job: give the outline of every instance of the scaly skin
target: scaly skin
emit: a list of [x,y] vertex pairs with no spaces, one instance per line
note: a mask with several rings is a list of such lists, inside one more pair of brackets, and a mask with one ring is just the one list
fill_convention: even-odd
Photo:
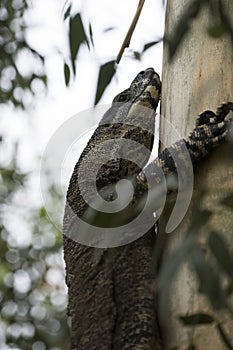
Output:
[[[221,106],[216,114],[207,110],[198,117],[195,128],[186,139],[179,141],[159,154],[157,159],[143,169],[149,157],[143,152],[142,145],[151,150],[153,143],[154,119],[154,112],[159,101],[161,87],[158,75],[150,68],[138,75],[129,88],[115,97],[112,107],[106,112],[76,165],[70,181],[67,197],[64,220],[64,256],[66,264],[69,299],[68,313],[72,320],[71,335],[71,350],[124,350],[128,349],[141,350],[152,350],[162,349],[161,341],[156,319],[155,300],[156,285],[154,273],[152,269],[152,254],[154,242],[154,233],[153,228],[140,238],[129,244],[112,249],[101,249],[85,246],[69,238],[69,231],[73,229],[72,223],[76,216],[84,217],[89,208],[80,192],[80,184],[86,186],[86,195],[91,198],[94,194],[88,183],[91,173],[83,171],[81,165],[83,161],[87,161],[87,166],[91,171],[92,161],[97,161],[101,166],[97,175],[96,184],[99,191],[125,177],[133,177],[135,186],[134,205],[147,192],[146,176],[156,185],[161,182],[158,168],[162,167],[165,175],[176,172],[176,167],[171,154],[171,150],[181,155],[183,147],[188,148],[189,162],[185,157],[181,158],[183,167],[190,166],[190,160],[195,165],[217,146],[223,142],[227,135],[225,117],[233,105],[229,103]],[[123,149],[116,145],[104,152],[110,152],[109,161],[103,165],[98,147],[110,139],[118,140],[125,139],[137,141],[137,146],[133,150],[129,148]],[[125,159],[118,158],[119,153],[123,154],[132,153],[140,166]],[[114,200],[115,192],[107,192],[105,200]],[[95,154],[93,159],[85,158],[91,150]],[[140,110],[140,106],[147,106],[147,112]]]
[[[138,74],[128,89],[115,97],[112,107],[104,115],[99,125],[83,152],[73,172],[67,194],[67,202],[64,219],[64,254],[67,272],[67,283],[69,290],[69,314],[72,320],[71,335],[71,350],[86,350],[149,349],[160,349],[160,339],[156,323],[156,315],[154,309],[154,278],[151,266],[153,243],[153,232],[134,242],[130,245],[120,247],[115,250],[112,265],[107,256],[108,252],[113,253],[113,249],[105,250],[84,246],[68,238],[71,223],[76,214],[83,217],[88,207],[80,192],[78,177],[86,183],[86,193],[90,198],[93,194],[88,184],[87,171],[82,173],[81,162],[86,160],[88,169],[92,169],[92,159],[85,158],[91,149],[94,154],[94,163],[96,151],[96,159],[102,166],[103,162],[97,147],[110,139],[125,139],[137,141],[136,147],[133,151],[135,161],[140,162],[140,167],[133,163],[124,159],[116,158],[117,152],[126,153],[133,150],[119,148],[116,144],[104,151],[110,153],[109,159],[113,159],[100,168],[96,181],[99,190],[105,186],[116,182],[126,176],[138,174],[149,159],[143,152],[142,145],[151,150],[153,143],[153,137],[155,118],[154,112],[160,99],[161,83],[158,75],[151,68]],[[135,253],[141,251],[142,257],[139,267],[135,263]],[[147,131],[141,127],[146,127]]]

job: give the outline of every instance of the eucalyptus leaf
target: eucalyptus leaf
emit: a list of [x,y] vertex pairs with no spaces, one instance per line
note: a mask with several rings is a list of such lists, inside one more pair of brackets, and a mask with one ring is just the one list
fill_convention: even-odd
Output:
[[93,32],[91,23],[89,23],[89,35],[92,46],[94,47]]
[[43,219],[47,217],[47,213],[45,207],[41,207],[38,213],[39,213],[40,220],[41,219]]
[[217,329],[222,340],[225,345],[226,345],[227,349],[232,350],[233,350],[233,346],[228,338],[228,337],[223,328],[219,323],[217,326]]
[[79,49],[81,44],[84,43],[89,47],[89,43],[84,27],[81,17],[80,13],[77,13],[75,16],[70,18],[69,27],[69,39],[70,51],[72,67],[74,75],[75,75],[76,71],[75,66],[75,61],[77,57]]
[[183,325],[190,326],[196,325],[211,324],[214,322],[214,318],[210,315],[205,313],[198,313],[194,314],[186,316],[180,316],[179,318],[183,324]]
[[225,7],[222,1],[220,1],[219,12],[221,23],[223,25],[230,36],[232,44],[233,46],[233,27],[231,17],[230,19],[229,15],[230,14],[225,11]]
[[114,27],[106,27],[108,28],[104,29],[104,33],[111,31],[115,29]]
[[191,262],[198,277],[199,283],[199,292],[207,296],[213,306],[217,309],[221,307],[225,306],[224,297],[220,282],[220,276],[214,272],[212,267],[206,259],[200,247],[197,247],[195,251],[191,258]]
[[141,59],[141,53],[137,51],[133,51],[133,55],[134,59],[140,61]]
[[100,67],[98,78],[97,89],[95,99],[95,105],[98,103],[101,98],[103,94],[103,93],[110,82],[112,78],[115,73],[116,69],[115,68],[115,60],[114,60],[106,63]]
[[161,40],[153,41],[144,45],[142,52],[144,52],[153,46],[161,42],[162,40],[163,39],[159,39]]
[[170,290],[171,283],[181,267],[185,262],[190,260],[193,256],[195,257],[200,248],[198,246],[196,242],[201,228],[207,223],[211,215],[211,212],[207,210],[197,210],[195,216],[186,236],[182,242],[178,246],[169,257],[169,259],[164,262],[160,272],[159,278],[160,300],[159,306],[162,314],[166,308]]
[[233,209],[233,193],[230,193],[230,194],[223,198],[220,203],[232,209]]
[[208,27],[207,31],[210,36],[214,38],[219,38],[223,36],[226,32],[227,31],[225,27],[222,23],[218,23],[220,24],[212,25],[209,27]]
[[187,348],[187,350],[196,350],[197,348],[192,344],[188,346],[190,347]]
[[70,81],[70,69],[69,67],[65,62],[64,67],[64,72],[65,82],[66,86],[68,86]]
[[164,311],[167,307],[169,295],[171,290],[171,285],[174,279],[182,265],[187,261],[192,252],[196,250],[195,236],[187,236],[185,239],[175,250],[163,264],[159,276],[159,286],[160,294],[159,307],[161,315],[165,314]]
[[222,268],[230,277],[231,278],[233,278],[233,259],[231,254],[224,240],[220,235],[220,234],[216,232],[212,232],[209,237],[209,246],[212,252],[219,264]]
[[71,5],[69,5],[69,6],[65,12],[64,16],[64,20],[66,20],[70,15],[71,9]]
[[193,20],[198,15],[202,7],[205,3],[205,1],[201,0],[193,0],[189,5],[186,10],[184,10],[182,15],[178,21],[177,25],[174,29],[174,32],[168,37],[164,39],[168,42],[169,56],[170,60],[171,60],[182,42],[185,36],[186,36],[190,29],[190,24],[192,19]]

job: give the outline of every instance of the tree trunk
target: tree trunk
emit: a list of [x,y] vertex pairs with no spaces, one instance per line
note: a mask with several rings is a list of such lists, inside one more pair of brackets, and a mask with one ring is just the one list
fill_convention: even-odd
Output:
[[[233,83],[233,53],[231,39],[226,35],[218,39],[214,39],[209,36],[206,29],[209,24],[208,7],[204,8],[192,24],[190,32],[186,36],[171,63],[168,58],[168,51],[165,43],[163,63],[162,115],[167,120],[178,130],[182,137],[186,136],[193,128],[195,124],[195,117],[201,112],[208,109],[215,111],[222,101],[232,101]],[[182,326],[178,319],[179,315],[191,314],[200,311],[212,314],[212,309],[206,298],[198,293],[198,285],[193,271],[186,264],[177,275],[171,289],[171,296],[167,314],[161,317],[161,327],[167,350],[175,346],[179,349],[187,349],[187,344],[193,343],[197,349],[214,350],[227,349],[220,338],[215,327],[207,326],[201,326],[194,328]],[[232,238],[232,232],[233,220],[231,211],[219,205],[219,200],[233,188],[233,166],[226,163],[220,151],[215,154],[202,163],[195,174],[195,186],[198,190],[199,186],[208,190],[203,203],[205,207],[214,213],[209,224],[212,230],[220,232],[229,246],[233,249]],[[185,218],[176,230],[168,235],[168,245],[163,257],[166,261],[171,251],[182,241],[197,204],[193,199]],[[186,7],[192,1],[186,0],[167,1],[167,6],[165,30],[165,35],[173,34],[176,23]],[[233,322],[226,312],[219,312],[218,316],[233,345]],[[161,124],[161,137],[164,141],[163,148],[173,143],[177,137],[166,130],[165,123]],[[224,0],[224,4],[227,14],[233,14],[233,0]],[[202,243],[205,248],[205,232],[202,232]]]

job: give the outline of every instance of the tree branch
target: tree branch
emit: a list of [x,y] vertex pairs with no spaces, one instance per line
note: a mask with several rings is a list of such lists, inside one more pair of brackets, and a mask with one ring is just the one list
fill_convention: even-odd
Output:
[[124,40],[121,47],[116,59],[116,62],[118,65],[124,52],[125,48],[129,47],[131,38],[132,36],[137,23],[143,7],[145,0],[139,0],[139,3],[134,17],[128,31]]

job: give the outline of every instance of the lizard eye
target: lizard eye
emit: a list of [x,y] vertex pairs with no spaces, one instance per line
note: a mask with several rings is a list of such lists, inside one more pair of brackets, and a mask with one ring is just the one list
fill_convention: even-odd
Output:
[[123,93],[121,93],[114,98],[113,102],[126,102],[130,100],[130,96],[129,92],[125,93],[127,92]]
[[126,102],[128,100],[128,96],[125,94],[123,94],[119,96],[118,101],[121,102]]

